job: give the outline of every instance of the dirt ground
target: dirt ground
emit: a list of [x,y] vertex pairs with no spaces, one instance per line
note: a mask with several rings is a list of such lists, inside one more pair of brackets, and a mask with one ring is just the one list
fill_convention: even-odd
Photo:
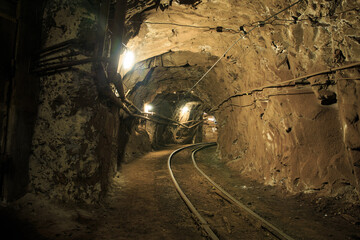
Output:
[[[29,194],[10,206],[4,206],[0,207],[1,229],[2,233],[10,233],[10,237],[1,239],[115,239],[203,239],[201,232],[196,225],[190,213],[173,186],[167,168],[167,157],[177,147],[173,146],[159,151],[149,153],[129,163],[123,165],[121,170],[114,180],[113,187],[107,198],[100,204],[92,206],[80,206],[58,203],[53,203],[41,197]],[[357,216],[359,208],[355,206],[342,203],[339,199],[325,199],[310,195],[288,196],[279,189],[271,187],[265,187],[242,177],[228,169],[216,156],[215,148],[213,147],[197,154],[199,167],[230,193],[254,211],[296,239],[360,239],[360,225]],[[209,193],[201,202],[211,198],[222,204],[223,200],[212,191],[205,179],[200,179],[196,172],[190,172],[188,178],[181,169],[191,169],[191,159],[184,159],[180,156],[174,160],[174,174],[179,178],[179,182],[184,188],[191,185],[196,189],[186,192],[192,198],[197,199],[196,194]],[[221,226],[231,232],[240,234],[235,239],[266,239],[261,231],[256,231],[256,226],[250,224],[246,227],[240,225],[230,217],[222,218],[222,222],[215,219],[217,209],[201,210],[208,215],[209,222],[213,221],[217,226]],[[238,212],[232,206],[224,208],[234,212]],[[247,217],[241,217],[239,221],[248,222]],[[204,201],[199,208],[207,207]],[[224,235],[223,239],[233,239]],[[196,179],[201,182],[196,186]]]
[[191,160],[191,150],[185,150],[177,154],[172,160],[172,167],[175,177],[181,188],[195,207],[206,221],[215,234],[221,239],[261,239],[265,240],[276,239],[271,233],[262,228],[258,221],[248,217],[248,214],[240,209],[219,191],[214,188],[194,167]]
[[216,156],[216,149],[213,147],[207,150],[199,152],[196,156],[199,167],[210,177],[227,191],[255,212],[288,234],[295,239],[360,239],[360,223],[359,219],[360,208],[349,203],[344,203],[340,198],[324,198],[318,197],[314,194],[307,194],[289,195],[282,189],[269,186],[264,186],[254,181],[242,177],[236,172],[231,171]]

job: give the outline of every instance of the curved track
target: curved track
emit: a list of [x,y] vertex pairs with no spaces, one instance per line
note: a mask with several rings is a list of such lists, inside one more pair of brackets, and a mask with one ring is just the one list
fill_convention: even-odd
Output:
[[[197,151],[212,146],[216,145],[216,143],[201,143],[186,146],[178,149],[171,153],[168,159],[168,169],[172,180],[175,186],[177,191],[194,216],[195,219],[207,238],[214,239],[247,239],[246,235],[239,235],[236,231],[232,231],[230,225],[239,224],[234,229],[241,229],[246,228],[248,232],[252,231],[258,234],[256,239],[279,239],[294,240],[294,239],[247,207],[232,196],[217,184],[198,167],[195,160],[195,155]],[[214,190],[217,189],[216,194],[225,200],[223,204],[219,205],[213,197],[204,195],[210,195],[206,192],[202,193],[191,191],[190,187],[195,189],[197,182],[191,182],[190,186],[184,187],[185,191],[181,188],[178,182],[182,182],[181,178],[175,178],[171,164],[175,154],[190,148],[194,148],[192,151],[192,161],[197,171],[201,174],[201,178],[206,178],[208,186],[207,188],[201,181],[198,189],[212,188]],[[220,217],[226,224],[227,228],[227,232],[221,229],[214,219],[214,215],[218,218]],[[203,216],[200,212],[209,213],[209,211],[217,211],[216,214],[212,214],[210,219],[205,213]],[[182,177],[188,178],[197,173],[189,172]],[[239,209],[241,213],[232,208],[235,206]],[[245,216],[246,221],[242,218],[238,216]],[[189,198],[192,198],[194,203],[191,202]],[[232,217],[229,212],[234,213]],[[205,197],[208,201],[204,202]],[[205,211],[204,208],[210,208]],[[227,211],[227,209],[232,209],[231,211]],[[187,194],[184,192],[190,192]],[[210,194],[215,192],[213,191]]]

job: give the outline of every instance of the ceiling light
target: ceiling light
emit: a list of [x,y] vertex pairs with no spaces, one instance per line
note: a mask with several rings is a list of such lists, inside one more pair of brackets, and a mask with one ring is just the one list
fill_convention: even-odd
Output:
[[216,125],[217,123],[217,122],[214,116],[209,116],[207,119],[207,120],[215,123]]
[[189,107],[185,106],[184,106],[181,111],[182,113],[183,114],[184,114],[189,111]]
[[127,49],[126,49],[124,58],[123,63],[123,67],[125,70],[129,69],[133,66],[135,58],[135,56],[133,52]]
[[151,111],[153,108],[153,106],[149,104],[145,104],[144,107],[144,112],[147,113],[151,113]]

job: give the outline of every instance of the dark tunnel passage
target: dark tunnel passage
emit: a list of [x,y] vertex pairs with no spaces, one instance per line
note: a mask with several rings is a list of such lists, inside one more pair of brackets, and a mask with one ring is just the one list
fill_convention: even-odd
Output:
[[[189,82],[193,82],[205,72],[205,67],[209,60],[214,57],[202,54],[198,55],[190,52],[169,52],[143,61],[138,63],[125,75],[123,80],[128,99],[150,116],[160,116],[174,120],[175,125],[160,124],[156,122],[149,122],[145,124],[148,134],[153,146],[168,144],[181,144],[201,142],[203,138],[203,120],[203,114],[211,108],[210,103],[206,100],[212,98],[210,94],[202,95],[196,94],[193,90],[192,93],[186,91],[190,86]],[[186,61],[189,59],[200,59],[203,61],[197,61],[196,65],[192,66]],[[144,125],[145,120],[140,120],[140,124]]]
[[[186,239],[198,239],[199,235],[186,227],[198,224],[184,219],[186,207],[177,216],[174,212],[182,203],[171,187],[166,168],[166,156],[179,147],[190,144],[217,142],[215,146],[198,153],[200,165],[237,194],[247,206],[269,218],[299,239],[308,239],[294,228],[305,228],[311,239],[359,239],[360,187],[360,82],[360,31],[359,2],[355,0],[321,0],[279,1],[151,0],[39,0],[35,1],[3,0],[0,4],[0,24],[2,51],[0,69],[0,194],[1,200],[0,213],[2,229],[12,232],[20,225],[22,229],[10,239],[169,239],[181,239],[179,232],[187,232]],[[174,160],[175,173],[181,175],[195,187],[195,174],[189,172],[184,160]],[[201,184],[195,192],[215,195],[229,202],[213,187],[203,192],[207,185],[200,180]],[[236,228],[227,217],[213,225],[222,225],[229,235]],[[150,217],[157,227],[131,228],[139,222],[147,222],[143,216]],[[306,227],[305,221],[313,222],[314,227]],[[250,238],[263,239],[256,232]],[[173,213],[174,220],[161,210]],[[276,208],[288,204],[281,213]],[[108,233],[116,227],[118,235]],[[203,210],[211,218],[215,213]],[[140,204],[137,199],[144,199],[145,204]]]

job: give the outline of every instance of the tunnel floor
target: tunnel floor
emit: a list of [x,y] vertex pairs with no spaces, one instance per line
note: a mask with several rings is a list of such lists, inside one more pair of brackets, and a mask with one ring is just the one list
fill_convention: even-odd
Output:
[[[167,159],[169,155],[177,146],[172,146],[159,151],[151,152],[138,159],[123,165],[113,184],[112,190],[101,204],[93,207],[85,206],[77,207],[58,203],[54,205],[45,199],[29,194],[14,204],[11,211],[1,209],[1,220],[7,224],[1,224],[4,231],[16,232],[14,240],[18,235],[23,239],[203,239],[190,213],[173,186],[167,168]],[[197,154],[198,166],[216,182],[249,208],[284,231],[295,239],[360,239],[360,225],[351,215],[356,215],[359,209],[349,205],[345,205],[339,201],[320,198],[310,194],[303,194],[290,196],[280,189],[260,184],[245,178],[227,168],[216,156],[216,148],[210,148]],[[182,161],[187,162],[190,168],[191,160],[184,157]],[[188,181],[193,181],[197,178],[188,177]],[[214,208],[208,212],[217,212]],[[175,170],[175,175],[182,173]],[[191,182],[187,185],[196,185]],[[203,196],[205,198],[214,196]],[[229,221],[230,226],[234,225]]]

